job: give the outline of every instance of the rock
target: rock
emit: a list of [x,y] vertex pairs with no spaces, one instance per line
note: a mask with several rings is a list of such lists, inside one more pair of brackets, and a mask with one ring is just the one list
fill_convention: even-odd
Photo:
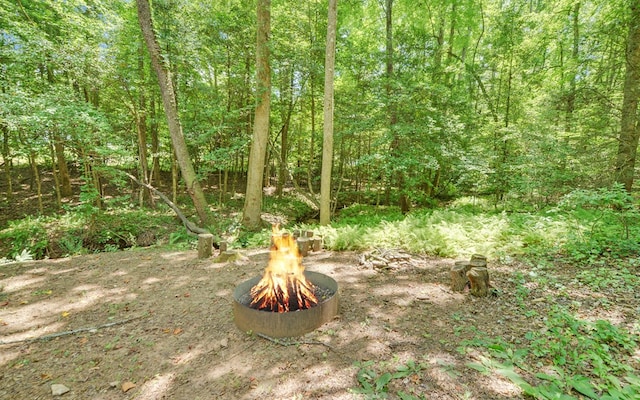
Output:
[[225,338],[221,340],[220,345],[222,348],[226,348],[228,345],[228,338]]
[[116,388],[120,385],[120,381],[113,381],[109,383],[109,386],[112,388]]
[[55,396],[61,396],[66,393],[70,391],[70,389],[64,385],[62,384],[52,384],[51,387],[52,395]]

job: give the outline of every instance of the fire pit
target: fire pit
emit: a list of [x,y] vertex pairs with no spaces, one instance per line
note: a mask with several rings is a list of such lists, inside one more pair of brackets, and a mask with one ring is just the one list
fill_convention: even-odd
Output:
[[257,276],[238,285],[234,292],[233,314],[236,325],[243,331],[252,331],[276,338],[299,336],[314,330],[334,317],[338,310],[338,285],[332,278],[317,272],[304,271],[295,239],[287,233],[280,234],[277,226],[274,226],[269,263],[263,276]]

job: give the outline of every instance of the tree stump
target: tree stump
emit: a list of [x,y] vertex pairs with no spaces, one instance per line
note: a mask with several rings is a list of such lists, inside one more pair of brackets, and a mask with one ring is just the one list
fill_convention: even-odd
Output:
[[473,267],[465,274],[468,278],[471,285],[470,292],[473,295],[479,297],[484,297],[488,295],[490,286],[489,282],[489,278],[488,269],[485,267]]
[[217,263],[230,262],[245,260],[247,258],[238,251],[228,250],[227,251],[221,252],[213,261]]
[[469,262],[472,268],[475,267],[486,267],[487,265],[487,259],[485,256],[477,254],[473,254]]
[[470,262],[464,261],[456,261],[454,266],[450,269],[451,281],[451,288],[453,291],[460,292],[464,291],[465,287],[467,286],[468,280],[467,273],[471,268]]
[[311,240],[313,241],[312,246],[312,250],[315,252],[317,252],[321,250],[322,246],[322,239],[319,237],[315,237]]
[[297,243],[299,251],[301,256],[307,256],[310,248],[310,239],[301,237],[297,239]]
[[219,245],[219,249],[220,253],[226,252],[228,249],[228,243],[225,241],[221,241]]
[[198,243],[197,248],[198,254],[198,258],[202,259],[211,257],[213,250],[213,238],[214,238],[213,234],[207,233],[203,233],[198,235]]

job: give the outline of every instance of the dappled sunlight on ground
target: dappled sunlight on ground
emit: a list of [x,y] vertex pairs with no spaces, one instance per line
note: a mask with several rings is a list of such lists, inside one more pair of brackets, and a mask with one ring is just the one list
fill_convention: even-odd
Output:
[[[232,292],[239,283],[262,273],[269,257],[266,250],[245,252],[249,259],[238,263],[214,263],[210,260],[198,260],[195,252],[166,252],[151,249],[68,258],[63,261],[44,261],[5,265],[1,271],[0,342],[0,398],[47,398],[51,383],[63,383],[71,389],[68,398],[115,399],[248,399],[265,398],[288,399],[362,399],[350,390],[358,386],[356,375],[360,364],[371,360],[376,371],[393,371],[400,365],[414,361],[421,366],[416,373],[389,383],[389,389],[424,395],[426,399],[450,400],[463,398],[483,400],[523,399],[521,391],[503,376],[483,374],[465,365],[478,360],[479,353],[459,351],[461,340],[473,340],[479,331],[491,337],[522,338],[527,331],[542,329],[546,300],[532,305],[539,315],[525,316],[513,303],[515,288],[511,278],[519,266],[490,266],[492,281],[504,294],[496,298],[474,299],[466,293],[453,293],[448,289],[449,269],[454,260],[420,258],[413,267],[390,271],[379,271],[358,265],[358,254],[323,251],[303,259],[304,268],[329,275],[339,283],[340,309],[337,317],[289,346],[240,331],[233,323]],[[598,298],[584,295],[577,311],[586,317],[604,317],[618,321],[629,320],[624,309],[590,307]],[[559,295],[525,283],[530,300]],[[73,332],[43,341],[7,342],[63,332]],[[125,393],[120,386],[127,381],[137,385]]]

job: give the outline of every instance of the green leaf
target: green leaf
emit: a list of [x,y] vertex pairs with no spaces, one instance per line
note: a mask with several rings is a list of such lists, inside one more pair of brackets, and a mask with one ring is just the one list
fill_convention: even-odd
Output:
[[592,399],[599,399],[600,397],[595,391],[593,386],[588,378],[581,375],[577,375],[570,379],[569,383],[573,389],[586,396]]
[[488,374],[490,370],[489,368],[482,364],[474,362],[470,362],[465,364],[465,366],[466,366],[473,369],[478,371],[484,374]]
[[382,375],[376,379],[375,384],[376,382],[376,392],[380,392],[385,391],[386,393],[386,385],[390,382],[392,378],[391,374],[387,372]]

